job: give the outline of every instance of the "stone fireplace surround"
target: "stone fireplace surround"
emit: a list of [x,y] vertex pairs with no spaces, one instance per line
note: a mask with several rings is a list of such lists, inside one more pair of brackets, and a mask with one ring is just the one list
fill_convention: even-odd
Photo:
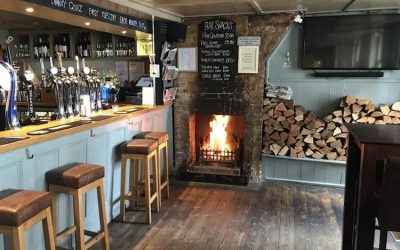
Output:
[[[180,72],[175,84],[178,89],[178,93],[174,105],[174,118],[175,164],[179,171],[185,171],[192,161],[191,157],[193,148],[190,141],[190,117],[193,113],[244,115],[245,123],[243,170],[242,174],[248,177],[253,181],[261,181],[262,120],[263,96],[265,77],[265,61],[275,48],[292,23],[295,14],[272,14],[256,16],[228,16],[223,18],[236,22],[236,36],[261,36],[261,43],[259,57],[259,74],[236,74],[235,80],[228,83],[206,83],[199,80],[197,72]],[[181,47],[197,47],[198,41],[197,36],[198,32],[197,28],[199,23],[212,17],[189,18],[184,21],[188,28],[186,41],[177,45]]]

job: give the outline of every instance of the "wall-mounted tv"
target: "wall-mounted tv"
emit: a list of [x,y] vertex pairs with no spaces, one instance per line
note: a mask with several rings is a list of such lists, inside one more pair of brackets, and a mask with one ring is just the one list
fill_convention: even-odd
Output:
[[303,69],[356,69],[360,70],[395,69],[400,69],[400,15],[396,14],[388,14],[386,15],[373,15],[339,16],[315,17],[306,17],[304,21],[304,42],[303,65]]

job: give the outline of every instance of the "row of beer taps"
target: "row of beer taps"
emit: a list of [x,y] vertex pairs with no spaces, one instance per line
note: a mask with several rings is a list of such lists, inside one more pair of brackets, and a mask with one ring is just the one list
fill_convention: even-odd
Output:
[[[78,56],[75,57],[75,67],[69,67],[67,68],[63,67],[62,54],[60,53],[56,53],[58,61],[57,68],[54,64],[52,56],[49,58],[50,62],[50,67],[47,71],[45,70],[43,58],[40,58],[41,72],[41,86],[48,87],[53,87],[55,90],[58,109],[57,119],[69,118],[80,115],[86,110],[90,109],[90,112],[102,110],[101,93],[101,79],[97,76],[96,71],[86,66],[84,57],[81,62],[82,64],[80,68],[80,61]],[[89,104],[85,104],[82,100],[84,95],[90,100]],[[90,105],[89,107],[85,107],[85,105]]]

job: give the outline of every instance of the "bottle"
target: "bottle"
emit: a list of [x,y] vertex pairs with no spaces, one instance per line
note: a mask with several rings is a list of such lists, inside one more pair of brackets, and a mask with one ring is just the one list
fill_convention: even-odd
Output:
[[83,56],[83,50],[82,52],[83,49],[82,44],[79,44],[78,47],[78,56],[82,58]]
[[34,58],[39,58],[39,56],[38,43],[36,39],[34,41],[34,49],[33,47],[34,53]]
[[68,58],[68,45],[67,40],[65,36],[63,36],[62,47],[63,48],[62,51],[63,49],[64,58]]

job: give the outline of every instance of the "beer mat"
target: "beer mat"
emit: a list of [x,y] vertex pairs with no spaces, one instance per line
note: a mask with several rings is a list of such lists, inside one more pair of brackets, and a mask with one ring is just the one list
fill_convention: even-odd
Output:
[[146,109],[148,108],[138,107],[137,107],[135,108],[134,108],[123,110],[113,112],[116,114],[125,114],[134,112]]
[[28,137],[0,137],[0,145],[3,145],[19,141],[24,140],[30,138]]
[[90,123],[92,122],[90,121],[75,121],[77,122],[73,122],[65,124],[47,128],[33,131],[26,133],[29,135],[41,135],[55,132],[71,128],[76,127]]
[[100,116],[90,117],[82,120],[87,121],[100,121],[105,120],[116,116],[110,115],[98,115]]

